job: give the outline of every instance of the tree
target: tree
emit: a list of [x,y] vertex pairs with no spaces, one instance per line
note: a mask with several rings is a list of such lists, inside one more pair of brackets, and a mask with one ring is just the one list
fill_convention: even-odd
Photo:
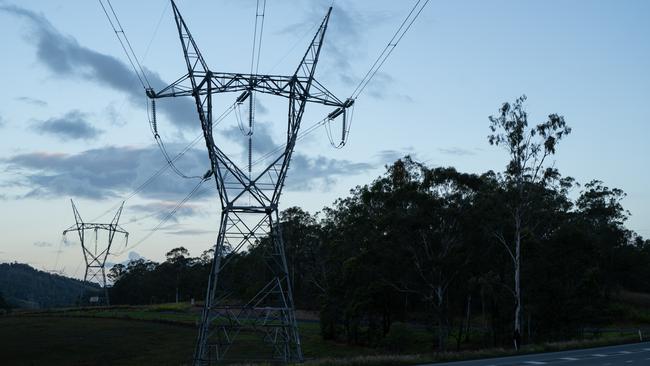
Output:
[[423,178],[418,191],[423,195],[415,201],[420,208],[409,220],[417,226],[410,225],[415,232],[415,239],[407,243],[408,248],[412,251],[414,268],[419,281],[418,292],[434,311],[436,320],[439,350],[446,351],[446,340],[449,336],[451,327],[448,306],[448,293],[451,286],[465,270],[468,263],[469,239],[472,231],[468,219],[471,215],[473,199],[480,184],[479,176],[459,173],[453,168],[439,168],[431,169],[423,168]]
[[6,313],[10,312],[11,308],[11,307],[8,302],[4,299],[3,295],[0,291],[0,310],[2,310]]
[[512,104],[505,102],[496,116],[489,116],[491,133],[488,137],[489,144],[504,147],[508,153],[509,159],[505,173],[505,183],[509,197],[507,205],[512,218],[513,232],[513,237],[510,241],[505,237],[503,229],[494,231],[494,236],[503,246],[512,260],[514,272],[514,283],[513,294],[515,299],[514,322],[514,333],[517,340],[522,333],[521,323],[522,319],[522,294],[521,275],[522,257],[521,248],[525,233],[533,223],[534,218],[531,214],[531,205],[534,201],[532,188],[537,185],[545,186],[558,179],[559,175],[558,171],[552,167],[546,167],[546,161],[548,157],[555,154],[557,143],[572,131],[567,125],[563,117],[556,114],[549,115],[547,121],[539,124],[532,128],[528,128],[528,115],[523,106],[526,99],[525,95],[519,98]]

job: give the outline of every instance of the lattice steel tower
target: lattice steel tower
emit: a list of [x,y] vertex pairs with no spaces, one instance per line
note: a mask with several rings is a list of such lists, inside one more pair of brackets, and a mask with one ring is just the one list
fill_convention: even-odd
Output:
[[[83,221],[73,201],[71,200],[72,207],[75,219],[75,224],[63,232],[64,237],[68,232],[76,231],[78,234],[86,266],[84,277],[84,282],[97,282],[103,287],[105,297],[103,303],[110,306],[106,279],[105,268],[106,259],[109,253],[116,233],[124,234],[128,241],[128,232],[118,225],[124,203],[120,207],[112,220],[109,224],[95,223],[87,223]],[[107,231],[107,242],[105,246],[98,243],[98,233],[101,229]],[[86,231],[94,232],[94,245],[88,245]]]
[[[353,100],[341,101],[313,78],[331,11],[327,13],[294,73],[290,76],[213,72],[209,68],[173,0],[171,2],[187,68],[187,74],[158,92],[148,89],[147,94],[150,99],[186,96],[194,97],[222,208],[220,225],[194,357],[194,365],[207,365],[216,362],[235,360],[264,360],[276,362],[301,362],[303,358],[294,309],[292,291],[279,224],[278,204],[298,134],[306,103],[317,103],[336,108],[327,118],[345,117],[346,110],[353,104]],[[264,163],[264,167],[251,175],[250,160],[248,172],[239,168],[215,142],[213,136],[213,94],[239,92],[237,103],[243,103],[257,92],[286,98],[288,102],[286,145],[283,150]],[[229,298],[219,276],[235,253],[263,239],[271,241],[265,258],[266,262],[264,268],[250,268],[249,271],[264,271],[267,281],[252,298],[242,299]],[[252,148],[249,142],[249,157]]]

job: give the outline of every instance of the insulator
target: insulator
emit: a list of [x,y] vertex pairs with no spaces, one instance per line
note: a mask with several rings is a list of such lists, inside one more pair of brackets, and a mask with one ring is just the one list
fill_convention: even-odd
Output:
[[342,131],[341,140],[341,144],[344,144],[345,142],[347,125],[346,116],[347,113],[344,112],[343,114],[342,123]]
[[158,136],[157,121],[156,110],[156,106],[155,99],[152,99],[151,104],[152,102],[152,124],[155,135]]
[[242,92],[242,94],[239,94],[241,95],[237,97],[236,102],[236,103],[240,104],[244,102],[251,94],[251,91],[249,90],[245,90],[247,91]]
[[344,109],[340,107],[339,107],[328,115],[328,119],[333,119],[337,117],[344,112]]
[[348,98],[344,103],[343,108],[348,108],[352,106],[354,104],[355,100],[356,99]]

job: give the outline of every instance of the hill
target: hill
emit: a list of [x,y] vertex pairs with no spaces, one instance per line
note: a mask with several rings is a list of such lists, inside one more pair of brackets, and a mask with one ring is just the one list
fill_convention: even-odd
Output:
[[99,286],[93,285],[84,285],[83,281],[38,270],[26,264],[16,263],[0,263],[0,292],[9,305],[16,308],[29,308],[34,309],[72,306],[76,304],[82,291],[99,291]]

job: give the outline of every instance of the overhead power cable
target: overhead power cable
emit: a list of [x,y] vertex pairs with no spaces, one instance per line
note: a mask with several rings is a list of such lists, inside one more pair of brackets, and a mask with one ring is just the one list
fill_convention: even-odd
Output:
[[140,240],[133,244],[124,248],[120,252],[110,255],[115,256],[119,256],[132,249],[138,246],[148,239],[162,227],[167,221],[173,217],[176,213],[187,201],[191,199],[194,194],[198,191],[202,184],[210,179],[210,175],[206,174],[206,176],[198,182],[196,186],[180,201],[176,204],[172,210],[153,228],[142,238]]
[[131,45],[112,5],[110,0],[98,0],[109,22],[119,41],[121,46],[125,53],[135,73],[144,89],[151,88],[151,86],[147,78],[143,68],[138,59]]
[[417,0],[417,1],[390,40],[381,52],[368,71],[364,76],[353,92],[350,98],[355,100],[361,94],[368,84],[374,77],[398,44],[411,27],[414,22],[429,2],[429,0]]
[[[264,23],[266,7],[266,0],[257,0],[256,7],[256,12],[254,24],[254,31],[252,52],[251,63],[251,74],[257,74],[259,69],[260,58],[261,52],[263,31],[264,29]],[[260,24],[259,31],[258,30],[258,23]]]
[[[127,201],[143,190],[148,185],[168,169],[179,159],[201,140],[204,134],[200,133],[176,155],[170,159],[150,176],[130,193],[121,200],[123,201]],[[226,109],[215,121],[215,126],[222,122],[234,109],[235,103]],[[122,203],[119,203],[107,210],[91,221],[96,221],[107,214],[114,211]]]
[[164,0],[165,4],[165,6],[163,10],[160,15],[159,19],[155,27],[152,35],[143,55],[142,56],[142,61],[144,62],[149,52],[155,38],[158,32],[160,26],[164,17],[164,16],[169,8],[171,2],[166,0]]
[[[332,147],[339,149],[343,147],[348,142],[353,117],[354,107],[354,103],[378,72],[415,21],[429,2],[429,0],[417,0],[409,12],[396,31],[365,74],[348,99],[349,105],[342,107],[333,113],[339,112],[334,116],[327,119],[327,126],[326,130],[328,138]],[[339,143],[335,143],[329,122],[330,122],[339,115],[342,115],[341,139]],[[351,106],[352,109],[348,118],[346,109]]]

